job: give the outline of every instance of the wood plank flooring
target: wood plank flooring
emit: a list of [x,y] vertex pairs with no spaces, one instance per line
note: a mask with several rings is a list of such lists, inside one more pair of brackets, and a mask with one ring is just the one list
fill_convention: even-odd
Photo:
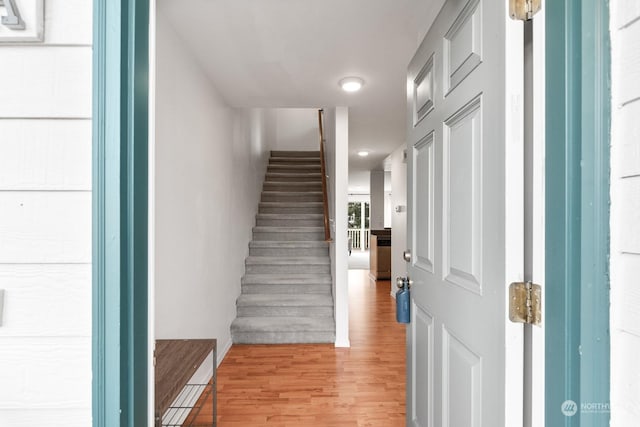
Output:
[[[351,348],[336,348],[332,345],[237,345],[232,347],[218,370],[218,427],[242,427],[265,426],[295,427],[368,426],[400,427],[405,425],[405,326],[395,323],[394,301],[390,296],[390,281],[370,282],[367,270],[349,270],[350,292],[350,330]],[[200,416],[211,417],[211,408],[204,407]]]

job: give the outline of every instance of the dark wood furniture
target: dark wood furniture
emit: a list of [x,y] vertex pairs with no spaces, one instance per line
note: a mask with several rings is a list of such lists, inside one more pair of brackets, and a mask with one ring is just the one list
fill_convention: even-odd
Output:
[[[204,390],[209,386],[213,401],[213,418],[210,426],[216,426],[216,359],[217,347],[215,339],[190,339],[188,340],[156,340],[155,357],[155,402],[156,426],[171,425],[175,424],[163,424],[162,417],[181,394],[186,387],[193,386]],[[190,380],[206,359],[211,352],[213,352],[213,376],[209,384],[189,384]],[[195,418],[196,414],[192,413],[187,419]],[[180,408],[185,412],[185,406]],[[199,409],[194,407],[192,412]]]
[[384,230],[372,230],[370,240],[370,277],[375,280],[387,280],[391,278],[391,231],[386,229]]

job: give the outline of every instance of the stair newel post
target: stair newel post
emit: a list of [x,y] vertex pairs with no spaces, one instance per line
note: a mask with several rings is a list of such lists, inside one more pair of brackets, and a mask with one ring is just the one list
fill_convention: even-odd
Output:
[[331,241],[331,237],[329,221],[328,196],[326,166],[324,146],[325,139],[324,135],[323,114],[323,109],[319,109],[318,112],[319,129],[320,139],[320,150],[321,172],[322,183],[323,203],[324,224],[325,238],[327,242]]

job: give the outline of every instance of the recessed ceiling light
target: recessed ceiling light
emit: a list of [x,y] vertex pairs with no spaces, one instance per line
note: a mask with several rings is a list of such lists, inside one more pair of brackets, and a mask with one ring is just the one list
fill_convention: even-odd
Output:
[[365,157],[369,155],[369,152],[367,151],[359,151],[357,154],[362,157]]
[[344,91],[349,92],[354,92],[359,91],[362,87],[364,83],[363,79],[356,77],[345,77],[339,81],[339,85]]

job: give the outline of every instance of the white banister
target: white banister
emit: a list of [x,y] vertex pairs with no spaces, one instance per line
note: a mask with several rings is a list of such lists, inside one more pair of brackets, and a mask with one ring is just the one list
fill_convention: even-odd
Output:
[[370,235],[370,229],[357,229],[348,229],[348,236],[351,240],[351,245],[352,249],[367,250],[369,249]]

